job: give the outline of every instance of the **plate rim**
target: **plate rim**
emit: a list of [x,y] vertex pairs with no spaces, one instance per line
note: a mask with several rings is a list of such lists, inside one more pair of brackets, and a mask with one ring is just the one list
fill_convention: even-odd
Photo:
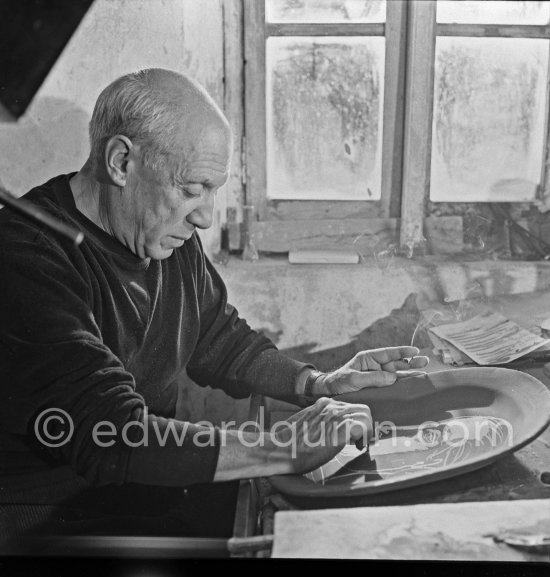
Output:
[[[520,376],[522,381],[543,397],[545,404],[537,414],[541,418],[534,423],[533,430],[524,436],[520,441],[509,446],[502,446],[485,456],[480,456],[469,461],[453,465],[444,469],[438,469],[423,474],[394,479],[367,482],[342,490],[342,485],[325,485],[311,481],[302,474],[279,475],[268,477],[270,484],[281,493],[297,497],[330,497],[343,498],[352,496],[373,495],[426,484],[477,470],[491,464],[506,455],[518,451],[543,433],[550,424],[550,391],[546,385],[529,373],[503,367],[485,367],[481,366],[438,370],[427,373],[421,377],[409,377],[414,378],[446,379],[451,381],[440,383],[442,389],[463,385],[469,372],[486,373],[484,383],[468,382],[469,386],[492,390],[499,390],[496,383],[500,375],[514,373]],[[366,397],[371,391],[379,391],[376,395],[381,398],[385,394],[391,399],[392,386],[373,389],[362,389]],[[348,393],[333,397],[337,400]]]

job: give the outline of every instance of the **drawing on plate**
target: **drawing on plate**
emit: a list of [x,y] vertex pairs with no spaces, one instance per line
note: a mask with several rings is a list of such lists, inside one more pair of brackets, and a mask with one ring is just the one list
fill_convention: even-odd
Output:
[[511,424],[503,419],[490,416],[462,416],[438,422],[431,422],[409,426],[393,426],[389,423],[384,423],[375,430],[376,441],[366,450],[359,451],[349,445],[333,459],[326,464],[305,475],[309,479],[317,483],[350,485],[383,479],[401,478],[421,475],[438,470],[443,470],[485,456],[499,448],[513,445],[513,432]]

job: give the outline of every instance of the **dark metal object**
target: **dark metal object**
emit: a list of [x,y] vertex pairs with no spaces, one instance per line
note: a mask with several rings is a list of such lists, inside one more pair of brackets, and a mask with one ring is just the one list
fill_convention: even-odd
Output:
[[3,549],[0,545],[0,553],[3,558],[13,556],[38,557],[42,558],[55,557],[87,557],[145,559],[213,558],[227,557],[247,553],[253,553],[264,550],[270,552],[273,544],[273,535],[262,535],[242,538],[234,537],[229,538],[175,537],[108,535],[104,536],[73,536],[27,537],[11,544],[10,549]]
[[94,0],[5,0],[0,2],[0,104],[16,119],[22,116]]
[[145,559],[165,559],[229,557],[228,540],[223,538],[168,537],[146,536],[104,535],[100,536],[63,536],[41,537],[26,537],[17,542],[11,543],[9,549],[0,547],[0,555],[4,558],[13,556],[29,558],[71,557]]
[[497,535],[486,535],[493,538],[496,543],[503,543],[509,546],[520,549],[541,553],[545,553],[550,551],[550,535],[546,534],[535,534],[535,535],[519,533],[504,533]]
[[44,211],[26,200],[14,197],[11,193],[0,187],[0,203],[8,206],[13,210],[23,215],[28,217],[37,222],[41,223],[69,239],[77,246],[81,243],[84,238],[84,234],[79,230],[53,217]]

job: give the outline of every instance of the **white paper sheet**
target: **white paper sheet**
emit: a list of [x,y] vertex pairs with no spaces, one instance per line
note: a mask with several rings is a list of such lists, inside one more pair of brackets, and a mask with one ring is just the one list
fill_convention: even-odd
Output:
[[442,339],[448,341],[471,358],[480,365],[495,364],[505,364],[545,345],[550,343],[549,339],[544,339],[520,326],[498,313],[487,311],[468,320],[430,328],[431,331]]

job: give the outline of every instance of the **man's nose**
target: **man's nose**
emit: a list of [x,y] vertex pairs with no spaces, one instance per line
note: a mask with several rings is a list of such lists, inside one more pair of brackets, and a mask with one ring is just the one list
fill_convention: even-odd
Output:
[[211,227],[213,222],[214,198],[214,194],[209,193],[202,196],[200,200],[200,204],[188,215],[187,220],[189,223],[200,229],[206,229]]

